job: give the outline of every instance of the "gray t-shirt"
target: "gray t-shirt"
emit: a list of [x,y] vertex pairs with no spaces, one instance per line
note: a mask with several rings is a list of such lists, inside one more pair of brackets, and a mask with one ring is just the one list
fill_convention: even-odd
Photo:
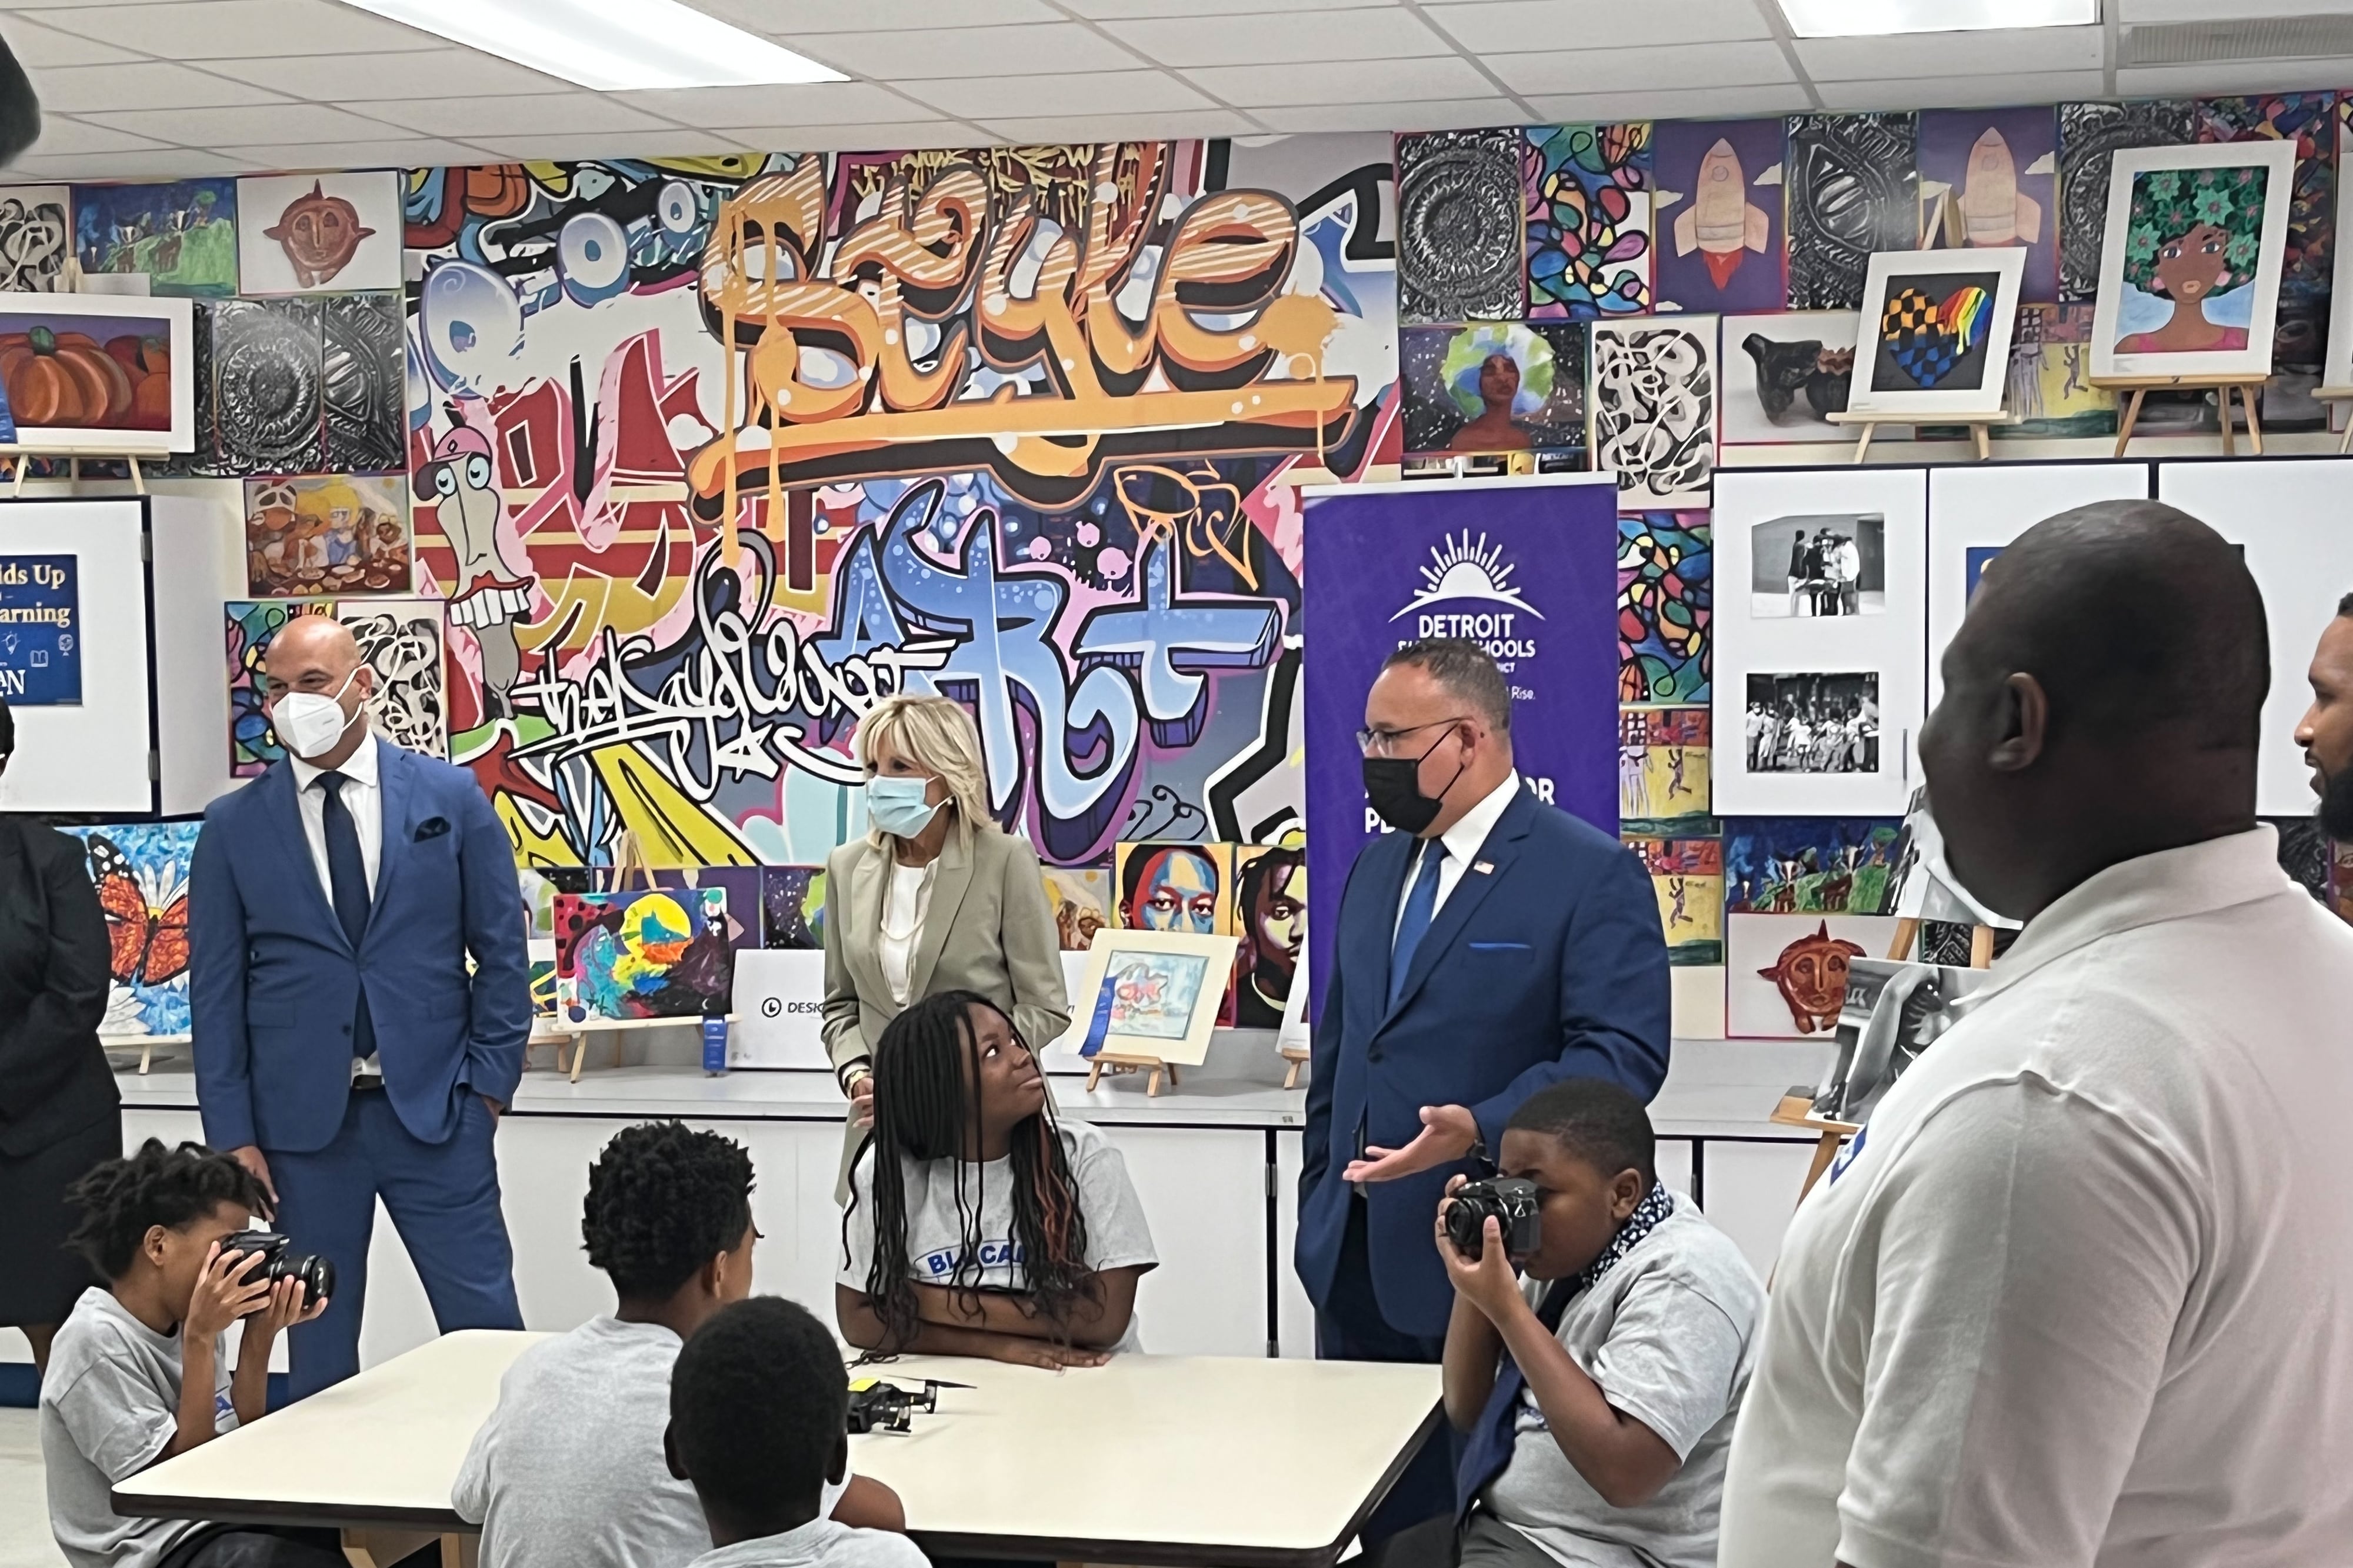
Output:
[[[1157,1263],[1145,1217],[1117,1148],[1092,1123],[1062,1122],[1059,1130],[1076,1186],[1087,1233],[1087,1266],[1095,1272],[1139,1265],[1148,1270]],[[965,1227],[957,1207],[957,1162],[902,1160],[910,1272],[919,1283],[946,1285],[955,1282]],[[962,1164],[966,1211],[978,1213],[977,1269],[962,1282],[983,1289],[1018,1291],[1027,1288],[1027,1270],[1012,1229],[1013,1172],[1010,1159]],[[852,1179],[852,1197],[845,1225],[847,1262],[837,1277],[841,1284],[864,1292],[874,1253],[872,1170],[880,1151],[860,1156]],[[1115,1352],[1141,1351],[1136,1317],[1133,1315]]]
[[[146,1468],[163,1456],[176,1433],[183,1363],[181,1335],[158,1333],[140,1321],[105,1289],[86,1289],[57,1333],[40,1398],[40,1427],[51,1524],[58,1544],[72,1568],[151,1568],[199,1521],[119,1516],[109,1496],[113,1485]],[[224,1344],[216,1340],[215,1433],[227,1432],[237,1425]]]
[[[505,1372],[494,1412],[475,1435],[452,1490],[452,1508],[482,1529],[480,1568],[681,1568],[711,1549],[711,1535],[693,1488],[670,1474],[663,1450],[672,1368],[682,1343],[670,1328],[606,1316],[530,1347]],[[849,1479],[825,1489],[821,1508],[829,1516]]]
[[[1553,1438],[1531,1392],[1523,1394],[1513,1459],[1483,1493],[1489,1510],[1566,1563],[1610,1568],[1711,1568],[1716,1561],[1719,1503],[1735,1420],[1753,1367],[1755,1337],[1766,1305],[1763,1286],[1736,1245],[1709,1223],[1688,1198],[1675,1194],[1673,1210],[1563,1314],[1556,1336],[1578,1366],[1596,1381],[1612,1407],[1647,1426],[1683,1460],[1681,1468],[1650,1501],[1631,1508],[1612,1508],[1579,1474]],[[1526,1281],[1531,1304],[1540,1301],[1547,1281]]]
[[693,1562],[691,1568],[931,1568],[923,1552],[906,1537],[887,1531],[854,1528],[821,1518],[789,1531],[706,1552]]

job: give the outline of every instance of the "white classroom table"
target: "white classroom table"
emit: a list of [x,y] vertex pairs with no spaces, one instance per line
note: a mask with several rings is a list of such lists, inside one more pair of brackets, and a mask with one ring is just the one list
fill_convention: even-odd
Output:
[[[1438,1367],[1263,1359],[1131,1356],[1060,1374],[984,1361],[913,1356],[862,1372],[913,1386],[928,1377],[973,1386],[941,1390],[937,1414],[916,1415],[912,1434],[871,1434],[852,1439],[852,1467],[900,1493],[912,1533],[930,1553],[1145,1565],[1329,1568],[1442,1416]],[[132,1478],[113,1489],[113,1507],[126,1514],[339,1528],[358,1568],[381,1568],[439,1535],[446,1563],[471,1557],[448,1493],[471,1436],[494,1405],[500,1375],[537,1334],[476,1331],[448,1335]]]

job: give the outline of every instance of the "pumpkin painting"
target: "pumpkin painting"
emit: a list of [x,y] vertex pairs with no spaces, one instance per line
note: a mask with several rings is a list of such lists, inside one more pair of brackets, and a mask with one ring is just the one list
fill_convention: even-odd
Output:
[[141,323],[61,320],[55,324],[35,323],[21,331],[0,331],[0,386],[5,386],[11,414],[19,426],[107,429],[167,430],[171,427],[172,402],[171,356],[167,338],[156,332],[118,331],[100,339],[79,326],[136,326]]

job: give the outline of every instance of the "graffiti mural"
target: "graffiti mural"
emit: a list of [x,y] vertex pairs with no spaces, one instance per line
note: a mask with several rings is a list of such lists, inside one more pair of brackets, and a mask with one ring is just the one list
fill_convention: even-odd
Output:
[[862,713],[895,691],[944,692],[966,705],[981,728],[991,814],[1059,865],[1102,864],[1117,839],[1278,826],[1299,811],[1293,745],[1301,480],[1358,478],[1396,438],[1394,260],[1381,218],[1385,162],[1273,171],[1187,142],[887,155],[791,155],[417,170],[406,187],[412,289],[407,405],[419,590],[448,599],[450,753],[481,778],[527,865],[602,863],[629,830],[656,865],[810,864],[864,826],[851,740]]

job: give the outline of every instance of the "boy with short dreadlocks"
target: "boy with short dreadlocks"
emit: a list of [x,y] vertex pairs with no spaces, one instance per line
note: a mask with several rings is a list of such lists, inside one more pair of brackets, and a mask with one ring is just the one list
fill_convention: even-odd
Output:
[[885,1030],[873,1054],[875,1126],[855,1160],[844,1226],[845,1264],[837,1279],[837,1317],[845,1340],[869,1352],[970,1355],[1050,1367],[1100,1365],[1113,1352],[1139,1350],[1133,1306],[1138,1279],[1157,1263],[1144,1215],[1120,1154],[1094,1126],[1057,1121],[1035,1057],[1002,1011],[975,994],[958,991],[934,994],[904,1010]]

